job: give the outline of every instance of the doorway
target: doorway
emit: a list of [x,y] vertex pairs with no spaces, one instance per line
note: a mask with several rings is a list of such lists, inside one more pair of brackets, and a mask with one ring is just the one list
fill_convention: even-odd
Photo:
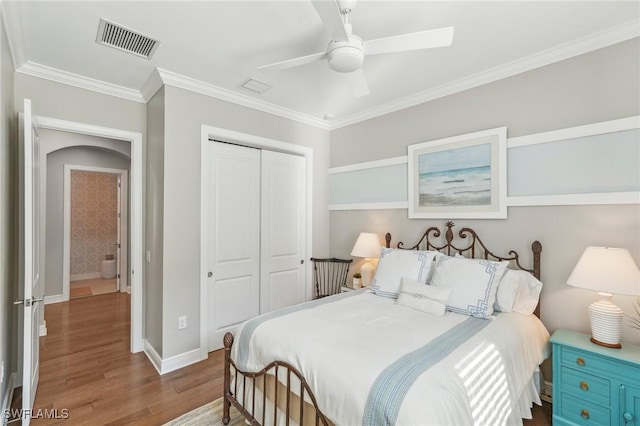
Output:
[[127,216],[128,170],[64,164],[64,196],[63,293],[71,298],[93,296],[127,290],[128,215]]

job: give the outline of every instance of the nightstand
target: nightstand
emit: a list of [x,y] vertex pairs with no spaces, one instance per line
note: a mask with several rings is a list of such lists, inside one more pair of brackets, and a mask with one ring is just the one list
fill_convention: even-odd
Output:
[[640,346],[623,343],[621,349],[606,348],[592,343],[589,335],[566,330],[557,330],[550,339],[553,346],[553,425],[586,425],[591,424],[628,426],[632,425],[640,426]]

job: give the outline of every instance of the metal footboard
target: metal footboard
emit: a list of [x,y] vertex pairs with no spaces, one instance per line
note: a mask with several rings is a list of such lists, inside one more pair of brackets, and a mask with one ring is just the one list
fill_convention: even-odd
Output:
[[[251,425],[282,424],[287,426],[291,423],[329,426],[332,424],[319,409],[314,395],[302,374],[293,366],[283,361],[274,361],[258,372],[248,372],[239,370],[231,357],[231,350],[234,339],[232,333],[226,333],[224,337],[225,360],[224,385],[223,424],[227,425],[230,421],[230,409],[232,404]],[[259,400],[256,407],[256,396]],[[314,411],[309,415],[309,409]],[[272,420],[268,413],[272,413]],[[238,391],[242,394],[240,399]],[[305,421],[305,408],[307,411]]]

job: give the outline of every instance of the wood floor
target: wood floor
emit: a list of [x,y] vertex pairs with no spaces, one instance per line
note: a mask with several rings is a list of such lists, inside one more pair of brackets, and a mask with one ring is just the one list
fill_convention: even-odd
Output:
[[[143,353],[133,354],[129,353],[130,325],[130,296],[125,293],[113,293],[98,296],[75,299],[69,302],[45,305],[45,317],[49,334],[41,339],[40,379],[34,409],[68,409],[69,417],[65,420],[33,419],[32,424],[37,425],[63,424],[70,425],[160,425],[222,396],[223,370],[223,351],[217,351],[210,354],[207,360],[160,377]],[[551,426],[551,411],[549,405],[534,408],[534,420],[524,422],[526,426]]]
[[143,353],[131,354],[129,350],[130,334],[130,296],[125,293],[114,293],[77,299],[64,303],[52,304],[45,307],[48,335],[41,338],[40,379],[34,408],[69,410],[69,418],[64,421],[54,420],[34,419],[33,425],[57,424],[85,425],[159,425],[222,396],[223,366],[223,351],[217,351],[210,354],[207,360],[180,370],[160,376]]
[[109,279],[96,278],[92,279],[73,281],[70,284],[70,298],[73,299],[79,297],[84,297],[116,292],[117,290],[117,281],[115,278]]

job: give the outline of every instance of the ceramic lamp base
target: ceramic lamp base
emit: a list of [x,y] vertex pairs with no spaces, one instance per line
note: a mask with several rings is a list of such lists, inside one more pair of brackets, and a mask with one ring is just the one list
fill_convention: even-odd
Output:
[[370,263],[366,262],[361,266],[360,271],[362,278],[362,284],[365,288],[366,287],[370,286],[373,278],[374,268]]
[[620,308],[611,302],[612,295],[609,293],[599,293],[601,299],[589,305],[589,310],[592,334],[591,341],[596,344],[611,348],[621,348],[620,339],[623,312]]

